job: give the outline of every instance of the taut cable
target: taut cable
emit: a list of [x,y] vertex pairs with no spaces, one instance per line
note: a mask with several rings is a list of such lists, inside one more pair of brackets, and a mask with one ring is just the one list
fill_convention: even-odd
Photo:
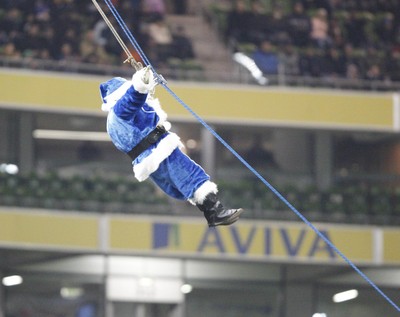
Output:
[[135,69],[137,71],[143,68],[143,65],[139,62],[136,61],[126,45],[117,32],[105,13],[97,2],[96,0],[92,0],[93,3],[96,8],[107,25],[118,42],[126,54],[127,58],[124,62],[124,63],[129,62]]

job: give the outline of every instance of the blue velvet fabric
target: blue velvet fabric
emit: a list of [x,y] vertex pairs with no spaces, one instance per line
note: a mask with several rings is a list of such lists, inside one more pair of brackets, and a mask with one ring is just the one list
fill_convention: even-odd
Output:
[[[132,85],[116,102],[114,106],[110,109],[107,120],[107,131],[110,136],[113,143],[120,151],[127,153],[151,132],[157,125],[160,119],[155,109],[150,106],[146,103],[147,95],[137,92]],[[168,157],[162,161],[155,172],[150,174],[150,178],[166,193],[172,197],[182,200],[193,198],[194,192],[205,182],[210,179],[201,166],[196,163],[180,150],[176,144],[176,147]],[[117,78],[102,84],[100,88],[103,99],[124,83],[124,81]],[[141,154],[133,162],[134,166],[145,161],[160,142],[160,140]]]
[[115,105],[110,111],[107,122],[107,130],[113,142],[118,149],[126,153],[130,151],[134,147],[157,126],[159,119],[156,111],[145,103],[148,94],[141,94],[136,91],[131,86],[124,95],[117,101]]
[[186,200],[193,197],[195,191],[204,183],[210,179],[201,166],[196,163],[180,150],[176,149],[169,157],[162,162],[157,170],[149,176],[150,178],[167,194],[177,199]]

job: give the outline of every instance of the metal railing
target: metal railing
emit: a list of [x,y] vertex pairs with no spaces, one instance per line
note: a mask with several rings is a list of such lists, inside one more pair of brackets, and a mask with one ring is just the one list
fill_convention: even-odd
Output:
[[[371,91],[400,91],[400,82],[386,81],[354,80],[341,78],[327,77],[291,76],[285,74],[284,67],[280,67],[279,74],[268,76],[268,86],[296,87],[308,87],[334,89],[364,90]],[[133,70],[129,65],[125,64],[121,66],[106,64],[101,65],[76,62],[47,60],[28,58],[12,58],[0,56],[0,67],[50,71],[71,73],[75,73],[97,75],[131,77]],[[186,81],[212,82],[246,84],[251,84],[258,85],[246,68],[238,65],[230,71],[226,72],[207,70],[201,67],[189,67],[183,61],[181,65],[174,62],[174,65],[164,66],[156,71],[160,73],[167,79]]]

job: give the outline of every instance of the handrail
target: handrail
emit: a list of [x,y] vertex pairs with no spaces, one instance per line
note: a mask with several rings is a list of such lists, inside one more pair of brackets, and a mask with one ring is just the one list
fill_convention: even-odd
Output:
[[[115,75],[128,77],[132,75],[132,68],[128,65],[118,66],[107,64],[103,64],[99,65],[72,61],[59,61],[28,58],[13,58],[0,56],[0,67],[19,68],[38,70],[58,71],[70,73],[77,73],[98,75],[111,76]],[[269,85],[275,86],[329,88],[330,89],[341,89],[383,91],[400,91],[400,82],[382,81],[355,80],[340,78],[321,77],[321,78],[298,76],[290,76],[283,74],[268,76]],[[230,72],[224,72],[201,69],[183,68],[178,71],[172,66],[161,70],[166,79],[218,82],[226,83],[257,84],[245,68],[238,66]]]

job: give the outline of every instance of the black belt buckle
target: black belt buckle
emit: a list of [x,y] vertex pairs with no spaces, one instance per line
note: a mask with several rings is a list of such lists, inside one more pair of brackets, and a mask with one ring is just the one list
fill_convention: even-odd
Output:
[[159,140],[160,136],[161,136],[166,132],[166,128],[165,130],[164,126],[157,126],[155,130],[149,135],[148,134],[147,140],[150,144],[154,144],[155,143]]

